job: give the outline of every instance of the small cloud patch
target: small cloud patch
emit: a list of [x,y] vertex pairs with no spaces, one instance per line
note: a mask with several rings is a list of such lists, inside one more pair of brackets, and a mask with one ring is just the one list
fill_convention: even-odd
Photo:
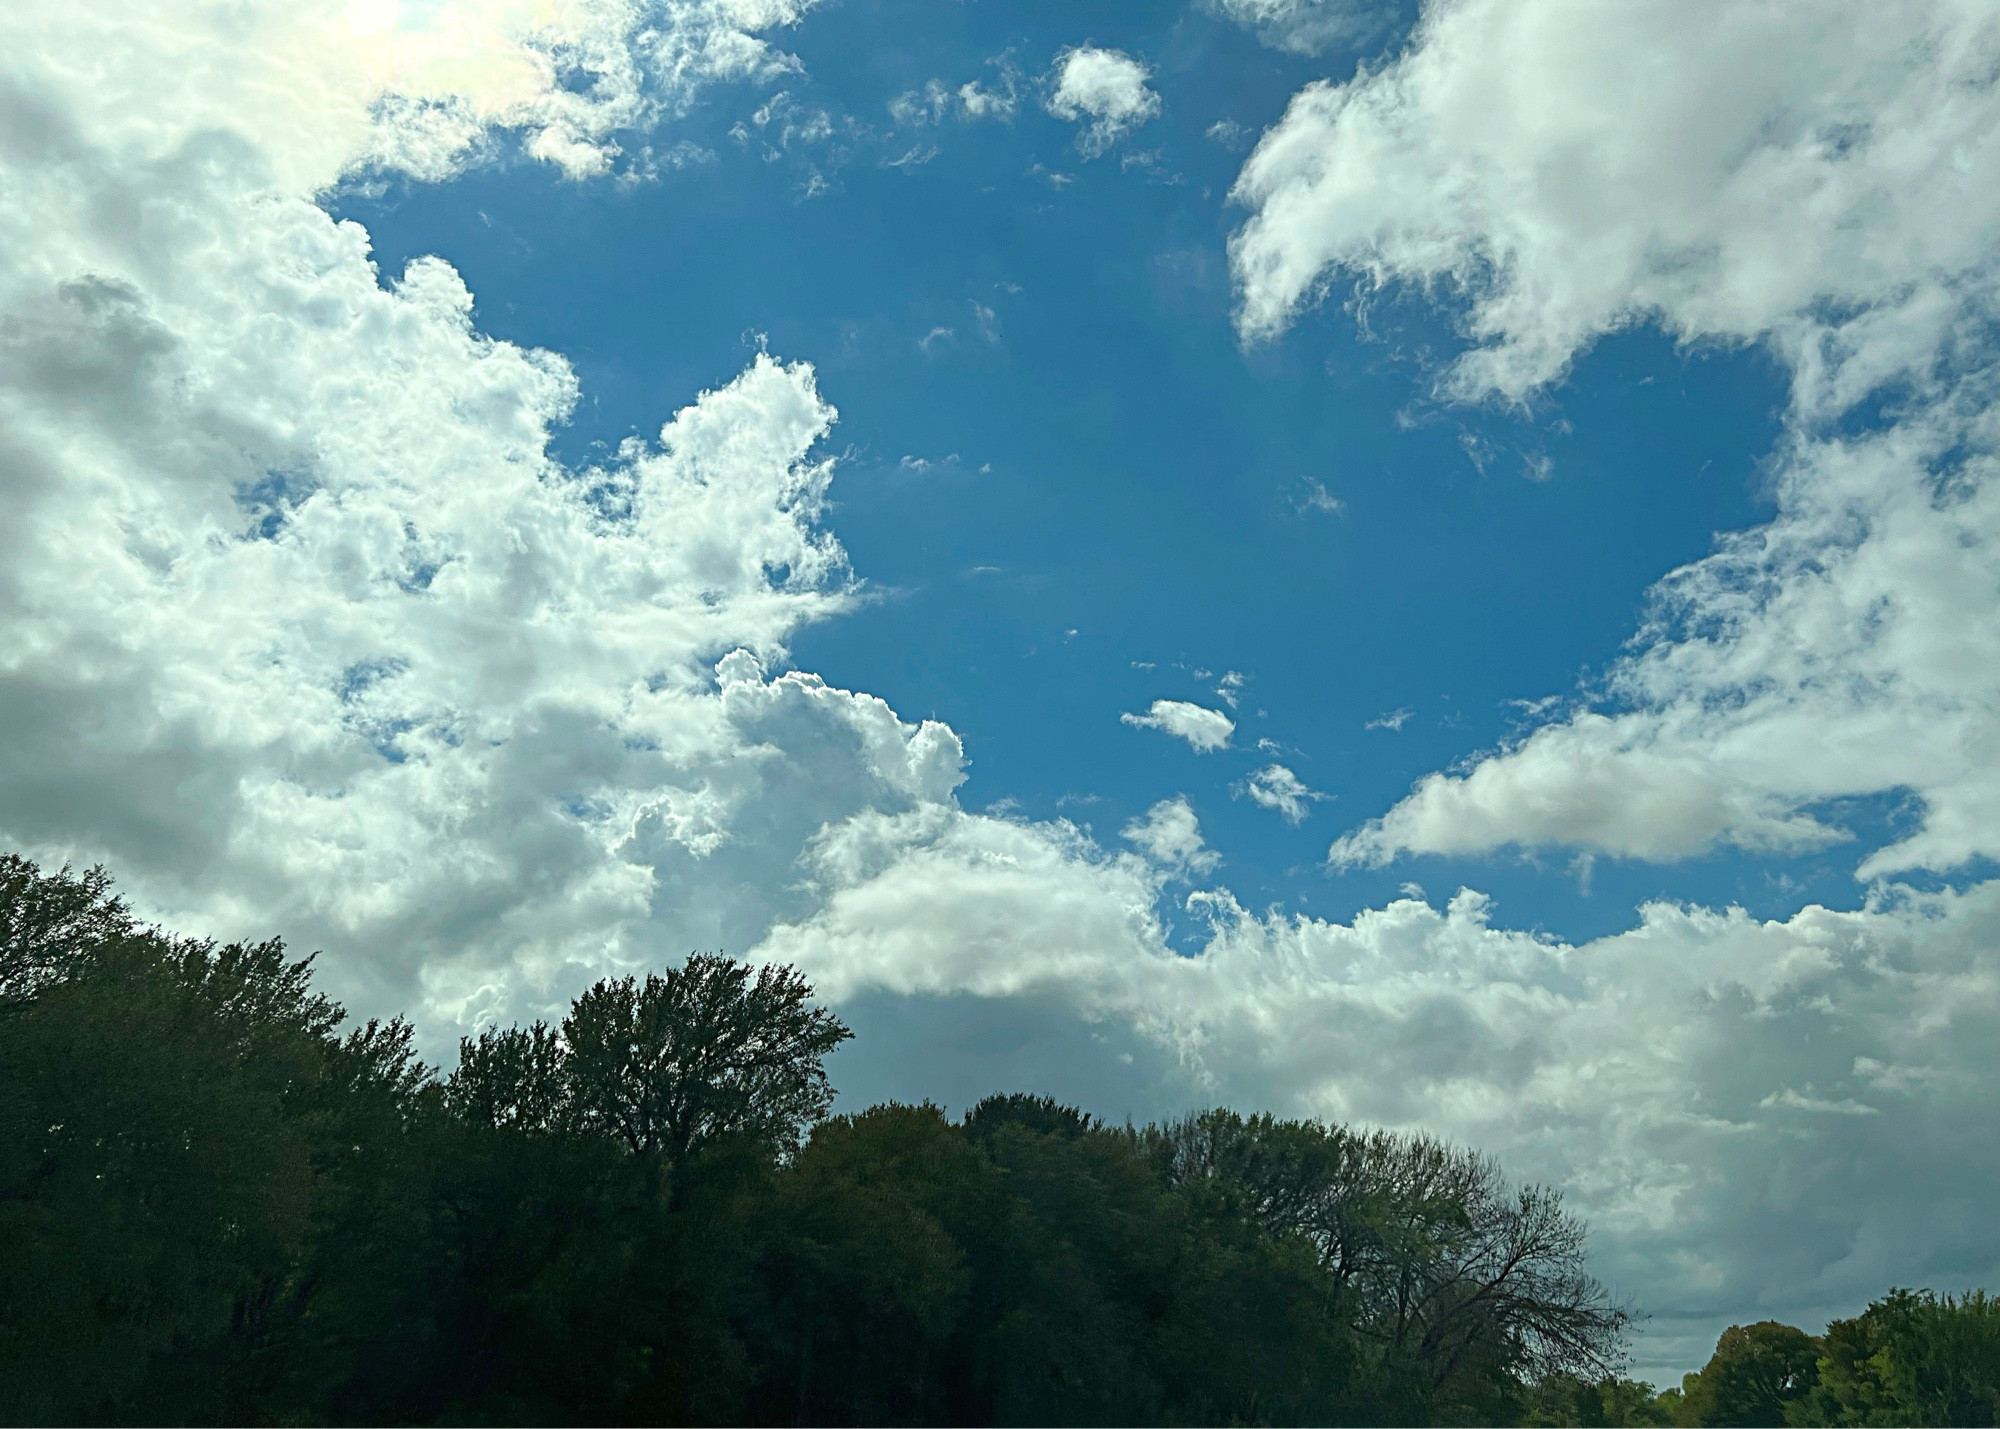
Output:
[[1235,729],[1234,721],[1225,713],[1183,701],[1161,699],[1155,700],[1144,716],[1128,712],[1121,715],[1121,722],[1139,728],[1155,729],[1187,741],[1198,754],[1228,748]]
[[1160,115],[1161,98],[1147,86],[1151,74],[1143,64],[1120,51],[1084,45],[1058,54],[1053,71],[1053,87],[1046,108],[1058,118],[1087,125],[1078,140],[1078,148],[1087,158],[1100,154],[1127,134]]
[[1289,768],[1275,763],[1256,772],[1235,790],[1239,795],[1246,796],[1258,805],[1276,811],[1291,825],[1299,825],[1308,816],[1310,802],[1332,797],[1311,789]]

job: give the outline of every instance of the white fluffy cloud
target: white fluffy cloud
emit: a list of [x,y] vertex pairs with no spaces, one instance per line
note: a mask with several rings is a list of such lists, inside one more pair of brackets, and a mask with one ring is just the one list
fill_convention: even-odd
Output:
[[1100,153],[1131,131],[1158,116],[1162,108],[1160,97],[1147,86],[1151,74],[1142,63],[1121,51],[1085,45],[1058,54],[1052,73],[1053,86],[1047,104],[1049,112],[1061,119],[1086,124],[1077,144],[1086,157]]
[[1218,855],[1205,847],[1197,817],[1184,795],[1154,804],[1144,817],[1130,821],[1123,831],[1123,837],[1146,853],[1161,867],[1199,873],[1211,871],[1220,861]]
[[945,798],[960,776],[956,738],[800,676],[764,677],[798,625],[846,608],[844,553],[816,524],[831,468],[810,452],[833,418],[808,369],[764,358],[595,470],[566,470],[547,455],[547,435],[577,395],[567,363],[480,335],[457,273],[429,258],[384,284],[359,226],[332,222],[312,194],[346,170],[392,163],[433,175],[476,156],[499,125],[578,174],[600,171],[633,123],[685,101],[696,84],[781,63],[748,28],[792,19],[798,5],[736,1],[679,5],[191,6],[167,24],[106,1],[6,11],[0,81],[9,110],[0,152],[0,630],[0,838],[13,847],[110,862],[148,907],[196,926],[286,933],[327,950],[334,989],[371,1009],[411,1007],[434,1026],[509,1008],[667,946],[749,942],[782,906],[784,879],[746,863],[747,838],[807,838],[830,817]]
[[[1637,651],[1614,671],[1603,705],[1541,729],[1461,775],[1429,775],[1403,804],[1334,845],[1335,862],[1549,844],[1644,858],[1677,858],[1718,845],[1795,850],[1842,837],[1813,811],[1833,798],[1905,792],[1921,804],[1921,825],[1860,865],[1865,878],[1911,869],[1947,870],[2000,853],[2000,798],[1984,774],[2000,754],[2000,435],[1991,323],[1999,313],[2000,21],[1989,6],[1941,1],[1844,11],[1803,4],[1640,5],[1601,9],[1463,0],[1434,5],[1398,62],[1346,85],[1307,88],[1247,164],[1236,192],[1255,212],[1233,243],[1246,332],[1272,331],[1336,276],[1457,291],[1473,346],[1446,375],[1451,392],[1524,400],[1602,333],[1649,320],[1688,340],[1767,341],[1795,372],[1791,428],[1777,457],[1779,516],[1663,581]],[[1868,394],[1886,395],[1886,422],[1832,425]]]
[[1296,826],[1310,813],[1309,802],[1328,797],[1311,789],[1288,767],[1274,763],[1253,773],[1240,787],[1242,792],[1258,805],[1278,812],[1289,823]]
[[1304,55],[1318,55],[1338,44],[1355,42],[1376,33],[1382,26],[1382,7],[1359,0],[1212,0],[1212,8],[1219,14],[1252,30],[1266,45]]
[[1228,748],[1235,729],[1234,721],[1222,712],[1188,702],[1168,699],[1156,699],[1144,715],[1127,712],[1121,715],[1121,722],[1134,727],[1157,730],[1185,740],[1199,754]]
[[1487,900],[1466,890],[1441,910],[1412,897],[1347,923],[1245,912],[1226,893],[1196,892],[1186,902],[1211,928],[1195,956],[1172,952],[1155,909],[1171,861],[1106,855],[1068,825],[1033,826],[937,809],[891,818],[866,814],[824,836],[818,858],[827,900],[806,920],[778,925],[757,953],[801,964],[833,996],[968,994],[1066,1008],[1087,1021],[1127,1024],[1175,1051],[1209,1095],[1301,1113],[1441,1131],[1499,1154],[1511,1170],[1560,1183],[1598,1226],[1598,1268],[1653,1317],[1640,1361],[1656,1371],[1698,1365],[1728,1319],[1845,1314],[1887,1285],[1942,1277],[1957,1285],[2000,1274],[2000,1235],[1983,1209],[2000,1164],[1986,1071],[2000,1024],[2000,885],[1928,898],[1904,896],[1852,914],[1809,908],[1781,922],[1661,904],[1644,908],[1633,931],[1578,947],[1491,926]]
[[1962,0],[1831,9],[1814,3],[1651,0],[1604,9],[1563,0],[1444,0],[1430,5],[1402,58],[1346,84],[1305,88],[1247,162],[1234,192],[1253,214],[1232,244],[1246,333],[1274,332],[1337,276],[1457,290],[1475,346],[1453,369],[1453,390],[1516,399],[1560,376],[1574,354],[1604,332],[1650,320],[1685,338],[1773,339],[1797,362],[1802,393],[1818,409],[1902,371],[1924,371],[1988,272],[2000,216],[2000,124],[1993,79],[2000,38],[1990,5]]

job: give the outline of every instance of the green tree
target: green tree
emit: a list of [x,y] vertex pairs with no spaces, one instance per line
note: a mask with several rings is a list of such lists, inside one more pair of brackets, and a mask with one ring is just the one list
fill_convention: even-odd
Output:
[[1678,1391],[1663,1397],[1651,1383],[1609,1376],[1595,1382],[1566,1373],[1543,1377],[1528,1387],[1523,1403],[1523,1412],[1517,1422],[1525,1426],[1579,1426],[1590,1429],[1594,1426],[1666,1426],[1674,1423],[1673,1406],[1679,1399]]
[[1817,1383],[1818,1343],[1803,1331],[1778,1321],[1731,1326],[1722,1333],[1712,1357],[1701,1372],[1684,1377],[1681,1403],[1676,1410],[1677,1422],[1689,1425],[1740,1426],[1776,1426],[1786,1424],[1788,1408],[1802,1401]]
[[992,1164],[936,1107],[889,1104],[821,1123],[777,1184],[777,1232],[768,1243],[764,1267],[772,1304],[764,1324],[759,1416],[770,1422],[869,1424],[958,1423],[967,1418],[965,1356],[977,1271],[1010,1215],[1010,1202]]
[[1831,1322],[1820,1342],[1817,1384],[1788,1410],[1789,1423],[1842,1425],[1993,1425],[2000,1422],[2000,1300],[1976,1290],[1961,1297],[1898,1289],[1870,1305],[1859,1317]]

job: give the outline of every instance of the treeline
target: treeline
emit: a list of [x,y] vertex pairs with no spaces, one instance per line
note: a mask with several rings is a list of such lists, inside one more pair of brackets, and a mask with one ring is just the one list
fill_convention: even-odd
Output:
[[2000,1425],[2000,1300],[1976,1290],[1962,1297],[1896,1289],[1855,1318],[1833,1321],[1819,1337],[1771,1320],[1725,1330],[1708,1365],[1659,1397],[1660,1421],[1683,1425],[1821,1426]]
[[[0,1416],[11,1422],[1396,1423],[1666,1423],[1748,1423],[1716,1365],[1668,1396],[1615,1376],[1627,1316],[1585,1272],[1584,1229],[1550,1190],[1510,1187],[1486,1160],[1435,1141],[1217,1110],[1160,1127],[1114,1127],[1042,1097],[993,1096],[956,1121],[933,1106],[888,1105],[834,1118],[823,1059],[849,1034],[794,971],[702,956],[660,976],[598,983],[559,1025],[495,1030],[462,1044],[458,1069],[442,1077],[419,1063],[402,1022],[351,1026],[279,943],[214,945],[139,926],[96,871],[73,877],[0,855]],[[1782,1415],[1807,1402],[1890,1412],[1903,1334],[1873,1307],[1840,1379],[1817,1357],[1809,1402],[1796,1375],[1779,1388]],[[1894,1312],[1988,1315],[1988,1303],[1909,1300]]]

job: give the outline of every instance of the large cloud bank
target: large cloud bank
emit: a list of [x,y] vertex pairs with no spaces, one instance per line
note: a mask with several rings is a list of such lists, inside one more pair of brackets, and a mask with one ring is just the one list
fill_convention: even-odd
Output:
[[[835,417],[808,367],[762,358],[593,470],[563,467],[547,443],[577,395],[567,364],[481,335],[464,285],[442,260],[378,275],[361,228],[333,223],[314,198],[343,174],[384,167],[436,179],[513,142],[576,176],[644,175],[648,143],[702,85],[785,68],[767,33],[803,8],[773,0],[201,5],[77,3],[0,15],[0,842],[57,858],[108,859],[149,908],[200,925],[324,945],[331,987],[367,1010],[414,1009],[432,1035],[541,1008],[597,974],[715,946],[798,962],[837,1000],[876,994],[1024,999],[1135,1028],[1178,1054],[1217,1097],[1447,1131],[1572,1187],[1604,1231],[1604,1269],[1698,1339],[1717,1316],[1846,1309],[1890,1282],[2000,1270],[2000,1240],[1980,1208],[2000,1166],[1984,1078],[2000,1022],[2000,891],[1876,892],[1867,909],[1760,924],[1737,913],[1648,907],[1628,934],[1577,948],[1493,926],[1480,896],[1401,901],[1343,924],[1245,911],[1224,891],[1186,889],[1216,862],[1186,801],[1164,800],[1113,852],[1073,827],[967,814],[954,800],[965,757],[953,732],[786,668],[788,638],[853,599],[843,553],[819,520],[832,469],[815,447]],[[1343,840],[1344,857],[1547,842],[1665,858],[1723,841],[1768,848],[1838,837],[1811,805],[1838,791],[1910,787],[1926,800],[1922,830],[1872,868],[1940,867],[1991,848],[1995,634],[1991,430],[1979,325],[1991,315],[1994,32],[1971,7],[1719,7],[1515,4],[1434,6],[1404,58],[1345,87],[1309,89],[1251,160],[1239,190],[1254,212],[1235,249],[1250,330],[1278,325],[1335,274],[1458,288],[1477,348],[1448,378],[1459,394],[1526,398],[1602,330],[1655,320],[1692,339],[1768,340],[1796,364],[1800,394],[1779,519],[1667,583],[1657,635],[1621,674],[1620,706],[1564,721]],[[1827,425],[1856,395],[1894,379],[1899,420],[1854,436]],[[1206,927],[1195,956],[1171,950],[1174,913]],[[1106,68],[1102,95],[1147,96]]]
[[[1974,1229],[1969,1197],[2000,1170],[1990,1136],[1990,1052],[1981,1050],[2000,986],[1999,884],[1928,898],[1883,880],[1903,873],[1978,870],[2000,843],[2000,433],[1994,337],[2000,290],[2000,18],[1989,4],[1581,4],[1434,2],[1400,58],[1347,84],[1308,86],[1247,162],[1234,195],[1251,213],[1231,246],[1246,338],[1273,335],[1336,286],[1406,287],[1453,306],[1470,344],[1439,381],[1458,400],[1529,404],[1602,334],[1649,322],[1690,343],[1764,343],[1794,374],[1788,429],[1774,464],[1778,516],[1660,582],[1651,618],[1599,697],[1465,768],[1424,777],[1406,800],[1333,844],[1334,865],[1524,847],[1669,861],[1720,846],[1789,852],[1847,840],[1833,801],[1862,795],[1904,800],[1914,823],[1857,865],[1874,890],[1861,913],[1807,909],[1783,924],[1648,908],[1639,931],[1563,955],[1581,981],[1523,1023],[1515,1073],[1471,1076],[1465,1106],[1509,1086],[1517,1145],[1601,1147],[1574,1179],[1651,1166],[1600,1203],[1639,1247],[1648,1203],[1681,1270],[1682,1305],[1800,1305],[1862,1294],[1861,1280],[1990,1279],[2000,1266],[2000,1238]],[[1587,1051],[1620,1024],[1632,1046]]]
[[[644,155],[645,124],[687,102],[699,86],[789,64],[753,32],[796,17],[796,4],[726,0],[696,4],[190,5],[174,11],[101,3],[11,9],[0,19],[4,252],[0,252],[0,624],[0,831],[14,845],[111,861],[152,907],[224,928],[280,927],[332,951],[325,973],[351,998],[453,1021],[506,1009],[655,948],[631,942],[657,902],[679,909],[675,942],[746,944],[762,924],[732,921],[731,883],[766,884],[720,846],[829,809],[946,795],[958,774],[955,740],[801,676],[763,677],[799,624],[841,609],[849,588],[842,551],[815,523],[831,470],[810,451],[834,417],[806,368],[763,359],[594,471],[561,468],[545,446],[577,395],[564,361],[481,336],[457,273],[432,258],[383,283],[360,227],[334,223],[313,197],[344,173],[400,169],[435,178],[508,141],[584,177]],[[831,749],[826,760],[791,759],[784,734]],[[674,886],[700,860],[708,902]]]

